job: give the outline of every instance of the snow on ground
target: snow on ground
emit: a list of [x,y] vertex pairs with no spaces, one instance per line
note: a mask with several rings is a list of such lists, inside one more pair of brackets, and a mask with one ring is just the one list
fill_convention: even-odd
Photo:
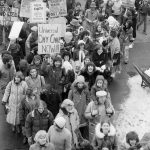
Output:
[[150,89],[148,88],[142,88],[141,85],[141,77],[138,75],[131,78],[129,78],[128,83],[129,89],[130,87],[130,91],[129,95],[125,101],[121,106],[122,111],[120,113],[116,121],[115,122],[118,137],[119,141],[124,141],[125,139],[125,135],[130,131],[136,131],[141,139],[145,132],[150,132]]

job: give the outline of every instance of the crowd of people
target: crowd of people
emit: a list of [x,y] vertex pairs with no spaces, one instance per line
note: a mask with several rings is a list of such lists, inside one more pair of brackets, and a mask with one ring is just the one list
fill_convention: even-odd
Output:
[[[135,7],[124,5],[121,0],[114,1],[110,0],[106,2],[97,0],[87,0],[84,11],[82,8],[81,3],[67,0],[68,15],[66,17],[66,31],[65,36],[60,38],[60,53],[40,55],[38,53],[38,27],[29,23],[26,18],[18,18],[25,22],[18,39],[10,39],[10,44],[8,48],[2,52],[0,66],[0,82],[1,92],[3,96],[2,101],[6,115],[6,120],[11,126],[12,132],[17,133],[22,133],[23,137],[23,144],[29,144],[31,150],[69,150],[73,149],[86,150],[115,150],[119,149],[126,150],[138,150],[142,148],[146,150],[150,148],[149,144],[140,141],[137,133],[133,131],[126,134],[126,143],[118,142],[115,128],[112,122],[115,111],[111,101],[111,96],[109,92],[108,87],[111,83],[117,74],[121,73],[121,65],[129,63],[129,49],[133,47],[137,29],[144,23],[143,33],[146,34],[146,23],[149,5],[147,0],[135,0]],[[20,1],[15,0],[12,7],[20,8]],[[50,16],[47,11],[47,18]]]

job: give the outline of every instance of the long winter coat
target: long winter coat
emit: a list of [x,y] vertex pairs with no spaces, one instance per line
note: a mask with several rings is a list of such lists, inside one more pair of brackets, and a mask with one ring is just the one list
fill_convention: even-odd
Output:
[[49,143],[48,143],[44,146],[43,147],[41,146],[37,143],[36,143],[32,145],[31,145],[29,150],[55,150],[55,148],[53,144]]
[[35,91],[39,94],[45,86],[45,80],[43,76],[38,75],[36,79],[31,78],[31,76],[26,77],[25,80],[29,88],[33,89],[33,91]]
[[35,109],[36,105],[36,101],[28,98],[27,96],[26,99],[21,101],[21,104],[19,109],[20,113],[19,111],[20,115],[19,114],[20,119],[20,122],[22,126],[25,126],[25,121],[28,114]]
[[[5,89],[8,83],[12,80],[13,80],[14,76],[16,72],[15,66],[13,64],[10,69],[6,69],[5,66],[1,60],[0,62],[1,63],[0,66],[0,88],[3,95],[5,91]],[[0,55],[0,60],[2,59]]]
[[33,137],[33,139],[35,135],[39,130],[43,130],[48,131],[49,127],[52,125],[53,121],[53,116],[51,112],[46,109],[45,111],[44,109],[44,112],[40,114],[36,108],[35,110],[34,110],[27,115],[26,122],[25,121],[26,135],[28,137]]
[[7,117],[6,119],[8,123],[14,125],[18,125],[20,124],[19,111],[20,105],[22,100],[25,99],[25,95],[28,87],[25,81],[20,81],[22,82],[18,84],[18,85],[14,83],[14,80],[13,80],[7,85],[2,101],[4,102],[8,102],[9,112],[8,111]]
[[84,112],[85,112],[86,107],[90,100],[90,94],[86,85],[84,85],[83,90],[81,93],[81,95],[79,92],[77,88],[77,84],[74,84],[73,88],[71,89],[68,95],[68,99],[72,100],[74,103],[75,108],[77,111],[79,115],[80,121],[81,124],[85,122]]
[[73,109],[72,113],[71,113],[67,115],[60,109],[60,110],[57,116],[56,115],[56,119],[58,117],[63,117],[66,121],[66,127],[71,133],[73,138],[72,139],[72,143],[76,145],[78,144],[77,137],[74,131],[76,130],[79,125],[79,121],[80,123],[78,113],[76,110],[77,109]]
[[115,127],[114,129],[113,125],[110,125],[110,131],[106,137],[103,133],[102,133],[100,129],[101,129],[101,127],[100,123],[96,125],[94,138],[93,139],[93,144],[94,148],[100,148],[100,149],[104,146],[102,145],[107,145],[109,146],[109,150],[116,150],[118,149],[118,145],[117,141]]
[[[103,103],[99,104],[96,105],[94,101],[91,101],[88,105],[85,111],[85,118],[89,120],[89,137],[90,141],[92,141],[94,133],[95,125],[104,119],[108,118],[107,113],[107,108],[111,107],[110,106],[110,104],[111,103],[107,102],[107,98]],[[95,109],[96,110],[98,111],[98,115],[94,117],[92,117],[92,113]]]

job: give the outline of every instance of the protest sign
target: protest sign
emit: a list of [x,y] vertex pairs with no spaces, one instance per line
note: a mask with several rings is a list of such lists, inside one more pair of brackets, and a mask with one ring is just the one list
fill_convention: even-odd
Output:
[[30,4],[31,2],[35,2],[37,0],[22,0],[21,4],[20,13],[20,17],[23,17],[30,18],[30,14],[31,16],[30,11]]
[[3,0],[0,1],[0,6],[4,6],[5,5],[5,1]]
[[66,0],[49,0],[49,7],[50,13],[50,17],[54,17],[65,16],[67,15],[67,9]]
[[135,0],[122,0],[122,5],[125,7],[134,7],[135,5]]
[[60,17],[58,18],[50,18],[49,20],[49,24],[60,24],[61,26],[61,37],[65,37],[64,36],[66,32],[66,23],[67,21],[65,17]]
[[38,24],[38,54],[52,54],[59,53],[60,51],[60,40],[61,30],[60,25],[56,24]]
[[21,30],[24,23],[25,22],[18,22],[20,21],[16,22],[18,21],[14,22],[10,32],[9,37],[10,39],[14,39],[18,38]]
[[30,23],[45,23],[46,21],[46,4],[42,2],[32,2],[31,5],[31,12]]

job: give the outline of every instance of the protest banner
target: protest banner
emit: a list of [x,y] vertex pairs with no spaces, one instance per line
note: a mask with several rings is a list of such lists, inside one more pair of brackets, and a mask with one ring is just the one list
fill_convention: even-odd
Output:
[[30,11],[30,4],[31,2],[35,2],[37,0],[22,0],[21,4],[20,13],[20,17],[23,17],[30,18],[30,14],[31,16]]
[[66,0],[49,0],[49,7],[50,13],[50,17],[55,17],[66,16],[67,14],[67,9]]
[[48,22],[50,23],[48,24],[60,24],[61,26],[61,37],[64,37],[66,32],[66,23],[67,21],[65,17],[60,17],[58,18],[50,18]]
[[123,6],[128,8],[133,7],[135,7],[135,0],[122,0],[122,4]]
[[32,2],[31,5],[31,12],[30,23],[45,23],[46,21],[46,4],[42,2]]
[[60,41],[61,29],[59,24],[38,24],[38,54],[52,54],[59,53],[60,51]]
[[12,26],[9,36],[9,39],[14,39],[18,38],[21,30],[24,23],[24,22],[15,21]]

